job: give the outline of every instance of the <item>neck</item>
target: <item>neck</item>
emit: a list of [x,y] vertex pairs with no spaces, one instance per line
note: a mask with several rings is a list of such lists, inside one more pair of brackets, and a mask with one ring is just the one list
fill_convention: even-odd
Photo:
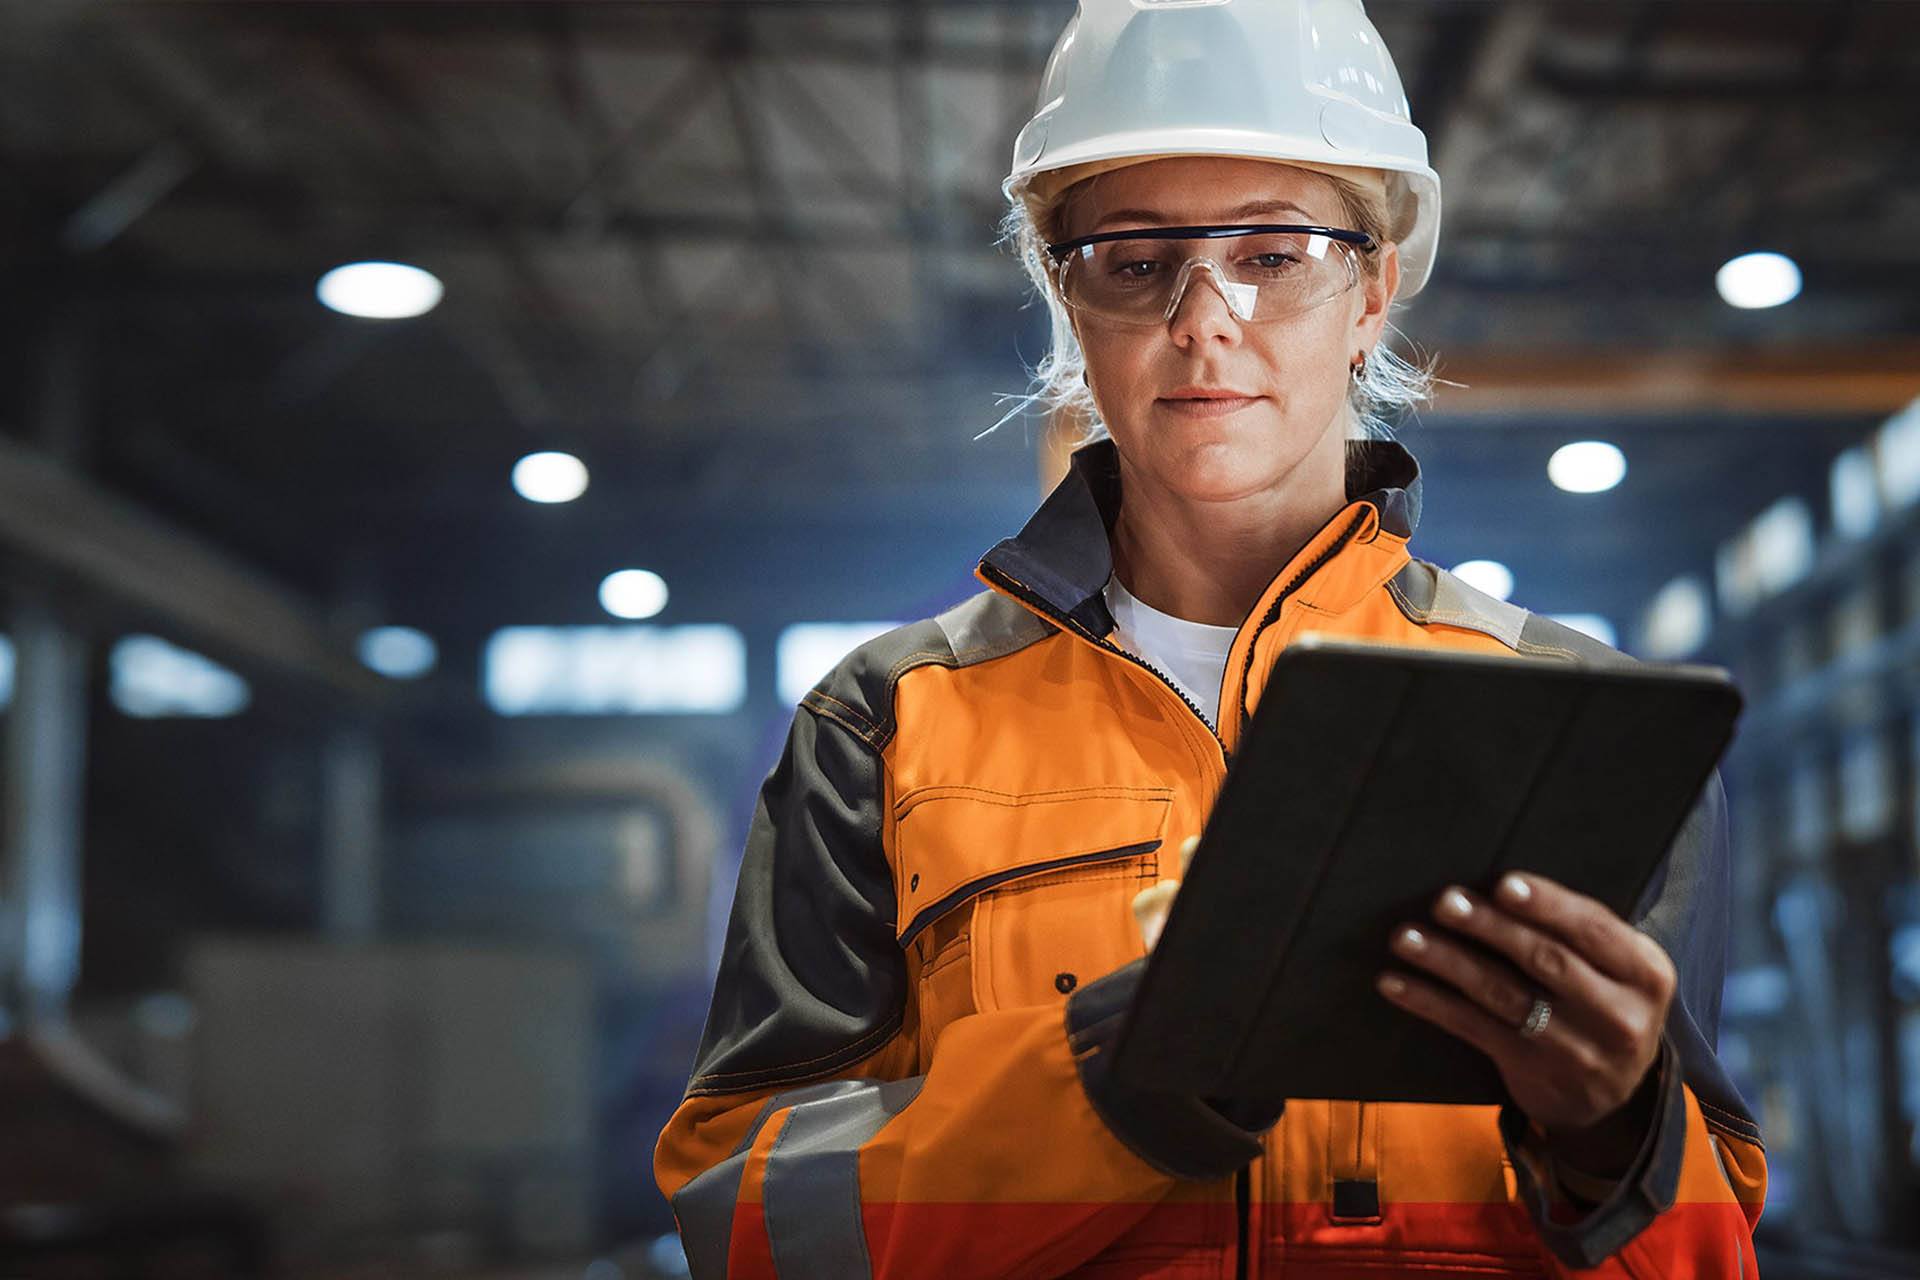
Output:
[[1123,501],[1111,537],[1115,571],[1134,597],[1156,609],[1182,619],[1220,626],[1238,626],[1280,570],[1347,504],[1344,434],[1335,426],[1275,486],[1226,501],[1193,500],[1174,491],[1120,459]]

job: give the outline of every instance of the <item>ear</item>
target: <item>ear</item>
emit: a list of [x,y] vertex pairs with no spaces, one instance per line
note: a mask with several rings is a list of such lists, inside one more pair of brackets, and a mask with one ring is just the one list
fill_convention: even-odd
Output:
[[1385,242],[1380,249],[1380,271],[1377,279],[1362,275],[1365,301],[1361,312],[1355,322],[1354,345],[1359,349],[1371,351],[1381,339],[1389,309],[1397,292],[1400,279],[1400,269],[1397,243]]

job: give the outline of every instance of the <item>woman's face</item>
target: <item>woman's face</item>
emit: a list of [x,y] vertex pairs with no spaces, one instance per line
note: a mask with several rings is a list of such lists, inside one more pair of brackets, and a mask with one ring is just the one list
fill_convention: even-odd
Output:
[[[1351,362],[1376,346],[1398,278],[1397,247],[1382,246],[1378,284],[1361,272],[1358,285],[1315,309],[1289,319],[1246,323],[1236,317],[1208,275],[1198,274],[1169,323],[1154,327],[1120,325],[1076,312],[1073,317],[1097,406],[1125,462],[1189,501],[1228,501],[1276,487],[1316,447],[1338,450],[1344,463],[1345,406]],[[1143,226],[1291,222],[1345,227],[1342,205],[1331,179],[1319,173],[1273,162],[1225,157],[1181,157],[1144,162],[1097,176],[1066,211],[1065,237]],[[1238,393],[1238,399],[1208,399],[1192,394],[1200,389]]]

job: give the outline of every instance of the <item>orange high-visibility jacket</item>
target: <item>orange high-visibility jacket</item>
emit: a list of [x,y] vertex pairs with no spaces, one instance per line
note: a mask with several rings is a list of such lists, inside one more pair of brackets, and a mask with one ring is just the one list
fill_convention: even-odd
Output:
[[1121,499],[1113,444],[1079,449],[1068,474],[1022,531],[989,551],[976,572],[991,590],[858,648],[805,697],[754,814],[705,1033],[689,1089],[656,1146],[656,1180],[672,1204],[695,1277],[1361,1277],[1408,1269],[1429,1277],[1586,1274],[1661,1278],[1757,1275],[1750,1234],[1763,1206],[1766,1170],[1759,1129],[1715,1055],[1729,893],[1724,792],[1713,776],[1633,920],[1671,953],[1681,976],[1653,1079],[1653,1121],[1631,1171],[1601,1197],[1570,1199],[1534,1130],[1516,1108],[1288,1099],[1278,1117],[1192,1097],[1130,1093],[1104,1071],[1108,1049],[1144,962],[1130,901],[1139,888],[1178,874],[1177,847],[1202,827],[1275,655],[1302,631],[1577,662],[1632,661],[1586,636],[1480,592],[1407,551],[1421,502],[1418,465],[1399,443],[1370,442],[1349,480],[1350,501],[1279,571],[1239,629],[1224,675],[1218,735],[1162,675],[1110,643],[1108,532]]

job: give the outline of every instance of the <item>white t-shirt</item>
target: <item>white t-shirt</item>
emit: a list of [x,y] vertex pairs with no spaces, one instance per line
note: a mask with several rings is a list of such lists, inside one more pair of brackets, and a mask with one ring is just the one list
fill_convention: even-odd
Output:
[[1117,625],[1109,640],[1160,670],[1199,707],[1210,727],[1217,726],[1219,693],[1228,656],[1237,628],[1197,623],[1161,612],[1132,597],[1116,576],[1110,576],[1103,593]]

